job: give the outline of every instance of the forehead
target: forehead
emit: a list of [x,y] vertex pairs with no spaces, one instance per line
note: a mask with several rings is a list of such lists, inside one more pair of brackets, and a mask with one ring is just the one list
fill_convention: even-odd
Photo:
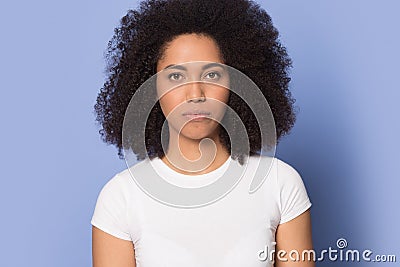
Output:
[[194,34],[186,34],[175,37],[172,41],[168,43],[160,59],[157,64],[157,71],[159,71],[170,65],[174,65],[181,64],[188,62],[197,61],[205,61],[212,62],[223,63],[220,50],[216,42],[210,37],[204,35]]

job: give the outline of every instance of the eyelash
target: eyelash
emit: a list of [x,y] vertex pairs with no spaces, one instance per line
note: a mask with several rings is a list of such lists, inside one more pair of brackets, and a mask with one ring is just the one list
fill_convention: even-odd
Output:
[[215,75],[215,76],[214,78],[210,78],[208,79],[215,80],[216,80],[220,78],[221,76],[219,72],[215,71],[212,71],[208,73],[204,76],[206,77],[211,74]]
[[[221,77],[220,73],[216,71],[213,71],[208,73],[203,77],[206,78],[211,74],[216,76],[213,78],[207,78],[211,80],[216,80],[220,78]],[[185,77],[180,73],[174,72],[176,73],[172,73],[168,75],[168,79],[172,80],[173,81],[178,81],[181,79],[175,79],[172,77],[180,75],[178,76],[181,78]]]
[[184,76],[180,73],[178,73],[174,72],[176,73],[172,73],[168,75],[168,79],[172,80],[173,81],[178,81],[178,79],[174,79],[172,78],[176,75],[180,75],[178,76],[182,77]]

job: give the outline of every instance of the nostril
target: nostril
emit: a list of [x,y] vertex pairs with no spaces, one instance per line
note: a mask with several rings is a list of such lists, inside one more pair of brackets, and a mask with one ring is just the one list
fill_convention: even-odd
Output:
[[187,102],[195,102],[193,103],[201,102],[205,102],[206,100],[205,96],[203,95],[199,97],[191,97],[187,99]]

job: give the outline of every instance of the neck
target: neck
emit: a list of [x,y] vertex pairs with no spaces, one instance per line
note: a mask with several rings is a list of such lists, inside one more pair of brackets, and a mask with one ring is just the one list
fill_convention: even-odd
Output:
[[167,154],[162,159],[164,163],[177,172],[190,175],[195,175],[207,173],[216,169],[222,165],[228,159],[230,155],[226,149],[221,143],[218,136],[218,132],[208,138],[198,139],[192,139],[179,134],[170,130],[170,136]]

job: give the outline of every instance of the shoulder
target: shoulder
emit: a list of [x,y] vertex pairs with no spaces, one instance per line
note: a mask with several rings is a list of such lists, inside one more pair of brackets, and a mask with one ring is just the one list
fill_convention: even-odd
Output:
[[265,171],[259,171],[260,167],[264,170],[268,168],[268,175],[269,185],[276,187],[280,191],[291,188],[301,188],[304,186],[302,178],[298,170],[288,163],[283,160],[276,157],[264,156],[250,156],[248,165],[251,172],[260,173]]
[[306,191],[304,183],[300,173],[293,166],[282,160],[276,158],[276,173],[277,185],[282,195],[291,194],[298,194],[296,193],[306,194]]
[[249,159],[248,165],[251,169],[258,168],[260,165],[264,168],[270,168],[272,173],[276,172],[282,179],[290,177],[295,177],[300,176],[299,172],[292,166],[288,163],[276,157],[264,156],[250,156]]
[[117,173],[109,179],[103,187],[102,189],[102,193],[103,191],[110,192],[115,192],[120,191],[118,192],[124,191],[125,188],[130,184],[129,175],[126,170],[122,171]]
[[140,161],[133,166],[125,169],[113,175],[106,183],[101,190],[101,194],[106,195],[112,195],[125,196],[132,195],[132,190],[136,190],[137,187],[132,175],[137,169],[145,167],[148,163],[145,161]]
[[301,179],[301,176],[298,170],[288,163],[280,159],[276,158],[275,157],[277,171],[278,177],[278,179],[283,180],[296,180]]
[[91,224],[104,231],[116,237],[126,240],[130,240],[134,236],[130,228],[130,219],[136,212],[136,208],[137,192],[134,181],[130,177],[128,168],[116,174],[104,185],[99,194],[97,200],[94,212],[92,217]]
[[311,203],[307,193],[307,191],[301,176],[299,172],[292,166],[286,162],[280,159],[276,159],[276,165],[277,173],[276,178],[278,188],[279,200],[279,204],[281,211],[281,219],[280,223],[286,222],[296,217],[302,213],[306,210],[311,207]]

